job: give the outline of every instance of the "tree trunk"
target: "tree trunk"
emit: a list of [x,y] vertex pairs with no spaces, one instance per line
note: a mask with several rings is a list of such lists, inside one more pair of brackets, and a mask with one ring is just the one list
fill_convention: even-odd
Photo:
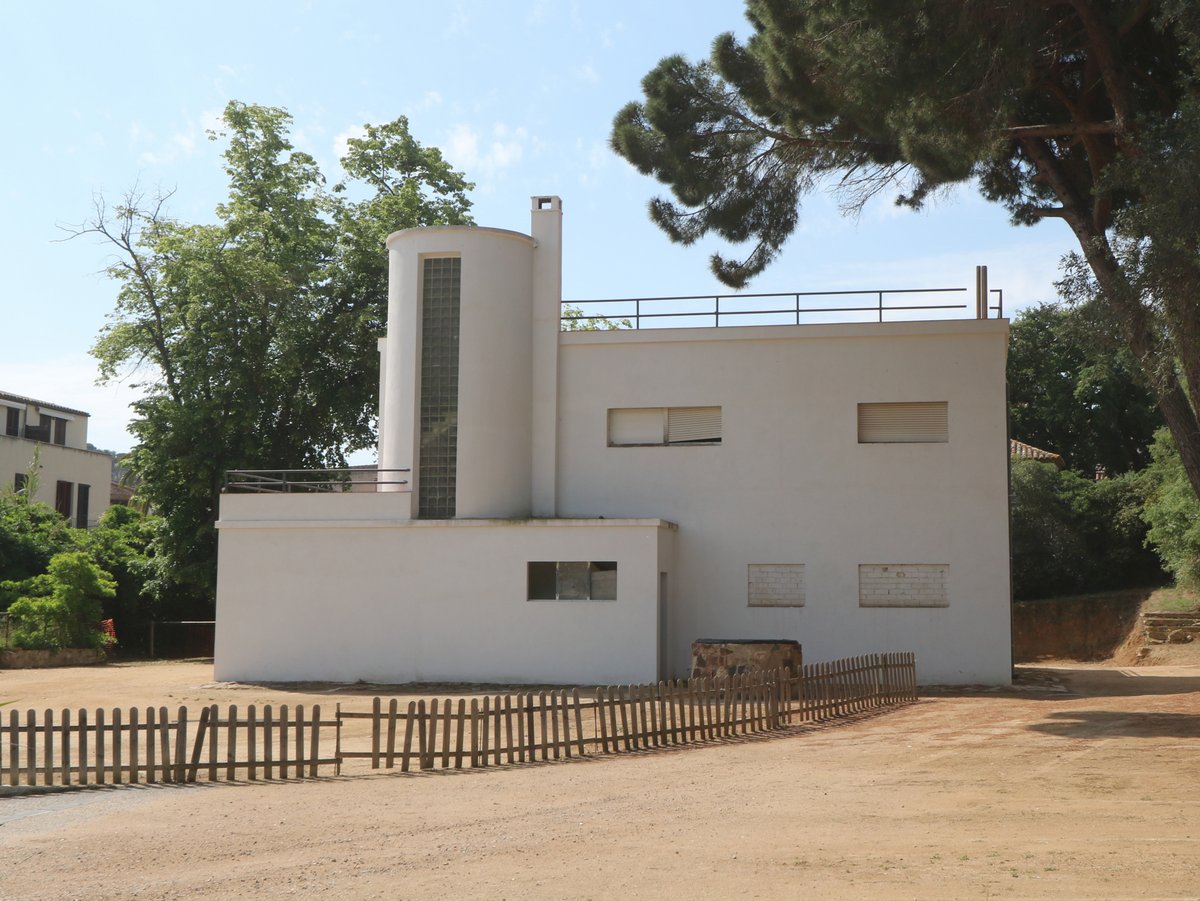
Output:
[[1177,384],[1170,394],[1158,397],[1158,404],[1177,447],[1187,477],[1198,497],[1200,497],[1200,423],[1184,392]]

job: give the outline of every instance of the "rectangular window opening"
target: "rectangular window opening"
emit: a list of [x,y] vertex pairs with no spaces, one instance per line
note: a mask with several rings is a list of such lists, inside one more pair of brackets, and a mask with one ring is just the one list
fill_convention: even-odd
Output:
[[948,401],[930,402],[858,403],[858,443],[948,443]]
[[717,445],[722,443],[722,407],[686,407],[616,408],[608,410],[608,445],[612,447],[627,446],[658,446]]
[[76,492],[76,528],[88,528],[89,505],[90,495],[90,486],[86,484],[78,484]]
[[52,417],[46,414],[40,414],[39,425],[34,425],[29,422],[27,417],[25,428],[25,438],[46,443],[50,443],[52,435]]
[[72,499],[74,486],[72,482],[59,480],[56,484],[55,509],[61,515],[69,520],[72,512]]
[[613,561],[532,561],[527,564],[527,600],[590,600],[613,601],[617,600],[617,563]]

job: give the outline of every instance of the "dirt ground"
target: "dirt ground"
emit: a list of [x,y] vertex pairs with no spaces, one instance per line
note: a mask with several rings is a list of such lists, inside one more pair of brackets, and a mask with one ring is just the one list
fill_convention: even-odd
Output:
[[[1112,667],[1074,666],[1023,668],[1018,691],[942,691],[902,709],[776,737],[565,763],[504,767],[460,775],[376,774],[280,784],[125,787],[0,798],[0,898],[187,898],[268,897],[549,899],[554,898],[1199,898],[1200,873],[1200,666]],[[0,703],[24,707],[214,703],[369,704],[369,690],[357,697],[314,685],[295,692],[282,687],[212,685],[210,663],[154,663],[53,671],[0,671]]]

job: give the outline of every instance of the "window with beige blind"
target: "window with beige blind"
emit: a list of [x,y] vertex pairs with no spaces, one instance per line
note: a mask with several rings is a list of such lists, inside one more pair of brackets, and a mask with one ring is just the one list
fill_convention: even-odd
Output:
[[948,403],[944,401],[927,402],[858,403],[858,444],[889,443],[948,443]]
[[608,410],[608,446],[672,446],[720,444],[722,439],[722,407],[689,407],[617,408]]

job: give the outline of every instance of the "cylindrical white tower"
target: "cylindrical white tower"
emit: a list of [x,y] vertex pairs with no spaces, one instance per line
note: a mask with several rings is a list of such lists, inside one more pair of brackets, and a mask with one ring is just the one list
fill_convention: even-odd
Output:
[[533,265],[535,242],[531,237],[513,231],[476,227],[438,227],[399,231],[389,236],[389,308],[384,380],[380,468],[411,468],[412,517],[430,518],[528,517],[531,509],[531,460]]

